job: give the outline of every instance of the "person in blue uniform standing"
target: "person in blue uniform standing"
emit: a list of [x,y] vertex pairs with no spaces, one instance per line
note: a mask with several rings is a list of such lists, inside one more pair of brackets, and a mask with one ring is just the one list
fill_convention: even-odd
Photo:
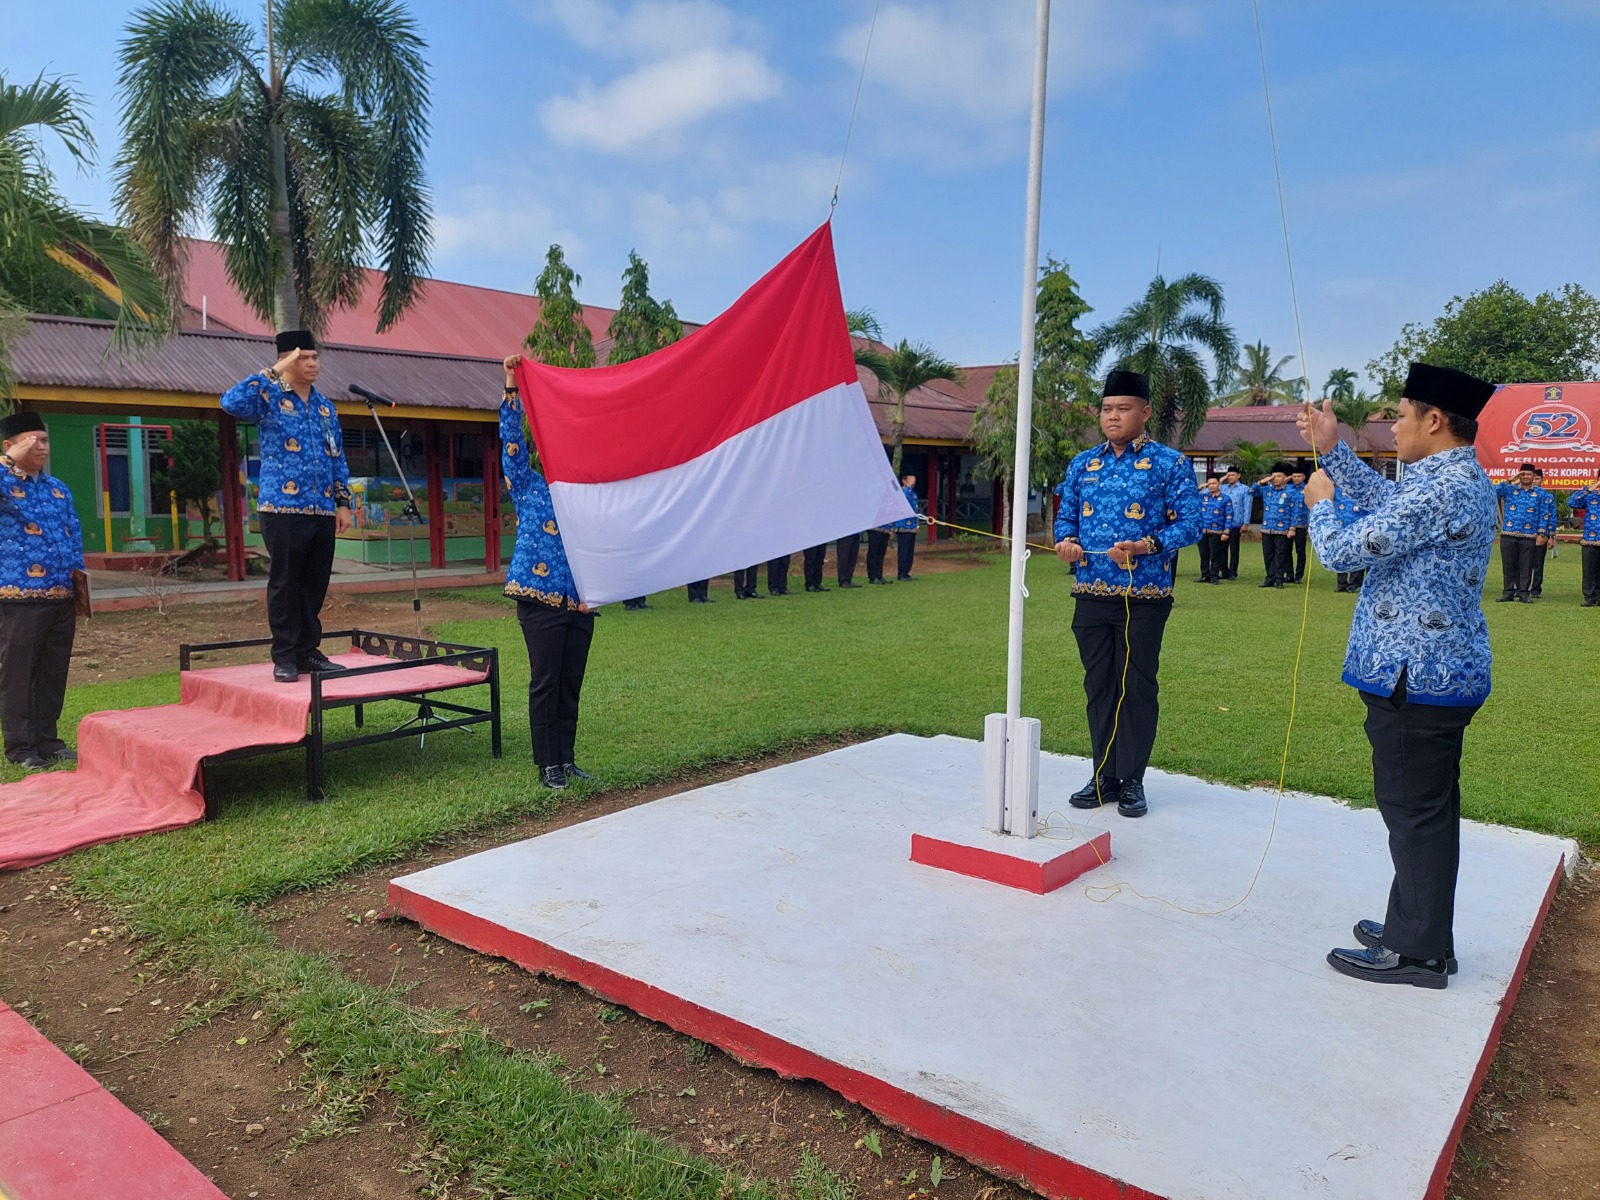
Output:
[[517,601],[517,617],[525,641],[530,667],[528,706],[533,757],[543,786],[554,789],[594,777],[576,765],[575,746],[581,695],[594,628],[594,615],[578,595],[559,530],[548,484],[534,468],[515,375],[520,355],[504,358],[505,387],[499,413],[503,473],[518,515],[516,542],[504,592]]
[[1585,485],[1569,496],[1568,506],[1573,513],[1582,515],[1583,521],[1580,536],[1580,549],[1582,580],[1582,607],[1600,607],[1600,470],[1596,470],[1594,481]]
[[1288,487],[1289,469],[1287,463],[1277,463],[1268,477],[1255,484],[1253,491],[1262,501],[1263,511],[1261,528],[1265,577],[1262,588],[1281,588],[1293,576],[1290,561],[1290,542],[1296,505],[1302,501]]
[[[1336,513],[1343,524],[1348,525],[1355,523],[1364,517],[1367,511],[1351,493],[1343,489],[1336,489],[1333,499]],[[1360,592],[1365,576],[1365,569],[1336,573],[1336,592]]]
[[7,759],[32,771],[77,759],[58,734],[76,628],[75,575],[83,570],[81,526],[67,485],[47,473],[50,440],[42,417],[25,410],[0,419],[0,591],[0,725]]
[[912,515],[893,524],[897,543],[897,582],[913,581],[912,572],[918,526],[918,497],[915,489],[916,475],[908,474],[901,479],[903,493],[911,508]]
[[311,333],[297,329],[276,334],[277,363],[246,378],[220,397],[223,410],[258,425],[260,462],[258,510],[263,541],[270,556],[267,603],[275,681],[294,683],[302,671],[329,672],[343,670],[320,650],[320,613],[331,577],[336,535],[353,527],[348,470],[336,408],[314,387],[320,371],[320,351]]
[[1073,629],[1084,671],[1094,771],[1086,785],[1069,798],[1075,808],[1093,808],[1114,801],[1123,817],[1143,817],[1149,808],[1143,782],[1157,731],[1159,658],[1164,628],[1171,613],[1176,552],[1200,539],[1200,500],[1187,457],[1149,438],[1145,431],[1151,413],[1147,378],[1137,372],[1114,370],[1104,384],[1099,426],[1107,441],[1074,457],[1057,492],[1061,502],[1053,533],[1059,560],[1075,567]]
[[1530,582],[1530,596],[1535,599],[1541,599],[1546,557],[1554,549],[1558,523],[1558,507],[1554,495],[1544,487],[1544,471],[1535,465],[1534,472],[1534,488],[1540,494],[1541,514],[1539,529],[1541,540],[1536,538],[1533,565]]
[[1254,500],[1254,493],[1250,486],[1243,483],[1238,469],[1230,469],[1225,474],[1221,489],[1222,494],[1228,498],[1232,506],[1232,513],[1226,547],[1228,561],[1222,578],[1229,580],[1237,580],[1240,550],[1243,539],[1243,530],[1249,524]]
[[[1343,676],[1365,702],[1377,805],[1388,831],[1394,873],[1384,921],[1360,920],[1351,933],[1360,946],[1329,951],[1326,962],[1342,974],[1365,981],[1442,989],[1455,969],[1454,907],[1460,850],[1460,764],[1465,730],[1491,690],[1491,652],[1481,599],[1497,524],[1495,489],[1476,460],[1477,417],[1495,390],[1493,385],[1448,368],[1411,365],[1393,431],[1397,456],[1407,466],[1400,483],[1384,480],[1340,440],[1331,402],[1301,411],[1300,430],[1322,453],[1322,467],[1307,485],[1311,539],[1318,559],[1329,571],[1369,570],[1352,621]],[[1330,502],[1337,487],[1347,492],[1369,512],[1354,523],[1343,523]]]
[[1544,539],[1543,528],[1544,512],[1540,489],[1534,488],[1534,466],[1523,462],[1516,479],[1495,485],[1495,493],[1503,508],[1500,541],[1503,589],[1496,602],[1531,602],[1532,581],[1535,552]]
[[1293,567],[1292,575],[1286,582],[1299,584],[1303,581],[1307,562],[1308,531],[1307,527],[1308,513],[1304,498],[1304,488],[1307,481],[1309,464],[1302,461],[1297,463],[1289,478],[1287,486],[1294,494],[1294,501],[1290,539]]
[[1220,476],[1214,472],[1207,476],[1205,491],[1201,494],[1200,503],[1202,537],[1200,543],[1200,564],[1201,574],[1197,582],[1206,583],[1217,583],[1226,577],[1226,548],[1230,535],[1234,507],[1229,497],[1222,494]]

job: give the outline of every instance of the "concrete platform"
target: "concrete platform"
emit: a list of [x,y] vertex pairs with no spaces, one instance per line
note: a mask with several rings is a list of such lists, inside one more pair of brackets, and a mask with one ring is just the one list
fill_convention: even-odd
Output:
[[[1249,901],[1217,917],[1180,912],[1223,908],[1245,891],[1267,838],[1275,797],[1151,771],[1148,818],[1072,812],[1072,835],[1115,830],[1116,860],[1058,891],[1036,895],[909,862],[910,834],[979,807],[981,744],[960,739],[896,735],[647,804],[394,880],[390,897],[397,911],[458,942],[564,978],[783,1075],[816,1078],[903,1128],[1055,1197],[1285,1200],[1291,1196],[1380,1200],[1441,1196],[1456,1142],[1559,878],[1577,861],[1573,842],[1482,824],[1464,828],[1456,939],[1461,971],[1445,992],[1364,984],[1335,974],[1322,959],[1360,917],[1382,918],[1390,870],[1379,816],[1306,795],[1285,797],[1272,849]],[[1040,815],[1060,809],[1088,771],[1084,759],[1043,756]],[[1152,898],[1104,889],[1117,880]]]

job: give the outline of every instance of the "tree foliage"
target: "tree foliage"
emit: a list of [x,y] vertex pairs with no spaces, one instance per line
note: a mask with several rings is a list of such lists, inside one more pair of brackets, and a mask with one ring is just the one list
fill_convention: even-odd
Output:
[[[1097,398],[1089,369],[1094,353],[1092,341],[1076,327],[1079,319],[1093,310],[1081,297],[1066,264],[1048,257],[1041,270],[1036,309],[1034,394],[1028,487],[1041,490],[1061,480],[1072,457],[1097,439]],[[985,474],[1010,486],[1014,466],[1019,368],[1010,364],[998,370],[974,416],[970,436]]]
[[154,481],[159,490],[176,493],[180,505],[194,504],[201,512],[204,538],[209,543],[214,515],[212,504],[221,486],[221,458],[216,425],[208,422],[182,421],[174,423],[171,442],[168,447],[169,463],[165,468],[154,473]]
[[541,303],[540,316],[525,339],[525,345],[533,358],[550,366],[577,368],[593,367],[596,357],[591,334],[583,319],[583,308],[574,295],[574,289],[582,284],[582,279],[565,261],[562,249],[558,244],[552,244],[547,253],[546,263],[535,284],[535,292]]
[[[0,76],[0,400],[11,395],[12,377],[7,339],[24,328],[26,312],[49,312],[67,315],[115,316],[112,344],[119,349],[152,343],[172,329],[172,311],[161,282],[148,257],[123,230],[79,214],[58,194],[45,154],[44,134],[53,134],[80,168],[94,163],[95,146],[85,118],[83,98],[60,80],[46,80],[42,75],[28,84],[12,84]],[[123,303],[112,306],[70,263],[95,264],[121,293]]]
[[1341,367],[1331,370],[1322,388],[1324,397],[1337,401],[1352,399],[1357,393],[1358,372],[1350,368]]
[[1243,346],[1242,355],[1231,371],[1233,388],[1217,397],[1217,404],[1232,406],[1262,406],[1298,403],[1303,392],[1300,378],[1284,378],[1282,369],[1296,357],[1287,354],[1274,362],[1270,348],[1263,341]]
[[163,0],[133,15],[121,47],[124,146],[118,161],[118,199],[133,233],[158,265],[174,302],[182,298],[185,231],[205,215],[223,244],[228,275],[252,309],[277,328],[324,329],[328,313],[358,301],[369,254],[383,271],[377,330],[391,327],[416,300],[427,268],[431,214],[422,169],[429,100],[424,44],[401,0],[268,0],[265,36],[214,0]]
[[845,313],[848,331],[852,337],[867,339],[881,344],[883,340],[883,333],[881,325],[873,309],[864,306],[847,309]]
[[683,338],[684,328],[670,301],[658,302],[649,293],[648,265],[634,251],[630,251],[628,265],[623,274],[623,284],[619,306],[608,328],[612,344],[606,362],[612,365],[637,359]]
[[933,380],[960,381],[960,372],[956,364],[940,356],[929,345],[902,340],[887,354],[870,348],[856,348],[855,361],[873,373],[878,382],[880,394],[894,397],[895,407],[891,413],[892,469],[897,476],[901,473],[907,395]]
[[1411,361],[1457,369],[1494,383],[1575,381],[1595,378],[1600,365],[1600,301],[1576,284],[1567,284],[1556,292],[1545,291],[1531,300],[1502,279],[1481,291],[1453,298],[1431,324],[1407,323],[1399,339],[1387,352],[1367,364],[1369,374],[1380,381],[1384,398],[1398,399]]
[[1213,393],[1213,376],[1219,389],[1227,386],[1238,354],[1237,337],[1223,318],[1225,305],[1221,284],[1207,276],[1192,273],[1170,282],[1157,274],[1140,301],[1127,307],[1119,316],[1092,333],[1097,362],[1111,355],[1110,368],[1142,372],[1149,378],[1152,404],[1151,432],[1158,440],[1181,446],[1191,441],[1204,423]]
[[1255,482],[1269,473],[1273,465],[1283,457],[1282,448],[1276,442],[1271,440],[1259,443],[1239,439],[1230,444],[1224,456],[1233,469],[1238,470],[1244,480]]

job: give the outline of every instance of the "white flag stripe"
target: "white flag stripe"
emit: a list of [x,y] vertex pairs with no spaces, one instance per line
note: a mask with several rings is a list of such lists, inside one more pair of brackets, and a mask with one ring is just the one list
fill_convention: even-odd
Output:
[[858,381],[827,389],[734,436],[704,455],[668,469],[609,483],[551,483],[551,494],[579,596],[589,604],[609,603],[724,574],[912,515],[880,442]]

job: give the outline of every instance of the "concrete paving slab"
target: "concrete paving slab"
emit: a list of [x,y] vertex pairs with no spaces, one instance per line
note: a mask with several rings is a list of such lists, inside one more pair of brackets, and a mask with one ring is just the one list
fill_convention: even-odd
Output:
[[[1131,822],[1110,809],[1079,814],[1064,803],[1088,769],[1084,759],[1043,755],[1040,811],[1062,837],[1115,832],[1116,859],[1057,891],[1041,896],[909,862],[910,834],[966,813],[978,824],[982,745],[960,738],[896,735],[671,797],[394,880],[395,909],[461,943],[579,982],[612,1000],[786,1075],[816,1078],[908,1130],[1054,1196],[1386,1200],[1440,1195],[1459,1132],[1558,880],[1577,861],[1575,843],[1501,827],[1465,825],[1456,936],[1461,972],[1445,992],[1367,985],[1335,974],[1322,959],[1360,917],[1381,918],[1390,872],[1379,816],[1316,797],[1241,790],[1152,770],[1147,779],[1151,815]],[[1253,892],[1238,906],[1261,859],[1277,807],[1277,829]]]

